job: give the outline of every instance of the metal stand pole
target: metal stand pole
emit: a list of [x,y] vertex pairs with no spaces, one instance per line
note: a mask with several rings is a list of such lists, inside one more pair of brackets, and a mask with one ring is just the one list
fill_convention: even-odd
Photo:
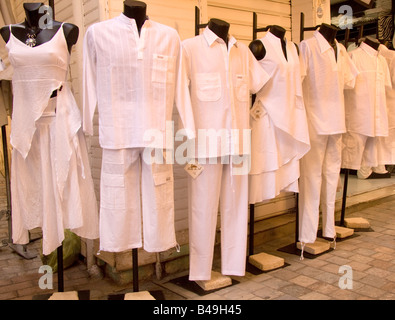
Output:
[[133,290],[134,292],[138,292],[139,291],[139,287],[138,268],[138,249],[134,249],[132,250],[133,266]]

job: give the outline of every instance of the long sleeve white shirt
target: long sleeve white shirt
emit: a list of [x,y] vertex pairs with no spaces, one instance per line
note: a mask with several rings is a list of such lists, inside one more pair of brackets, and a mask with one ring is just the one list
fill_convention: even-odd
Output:
[[344,92],[344,88],[353,88],[358,71],[352,62],[344,46],[336,41],[337,49],[337,59],[336,59],[334,50],[318,30],[316,30],[311,38],[304,40],[300,43],[300,53],[302,69],[303,85],[303,93],[306,109],[307,116],[312,126],[318,134],[323,135],[337,134],[346,132],[345,119]]
[[194,122],[187,81],[183,72],[181,42],[177,30],[150,20],[146,20],[139,34],[135,20],[122,15],[90,26],[85,34],[83,57],[83,130],[89,134],[93,135],[93,119],[95,110],[97,105],[99,116],[99,139],[101,147],[111,149],[117,149],[143,147],[162,148],[166,147],[166,121],[171,121],[174,102],[175,102],[184,127],[188,133],[188,138],[194,138],[195,133]]
[[388,66],[391,80],[392,88],[387,87],[386,93],[386,97],[388,114],[388,119],[389,129],[395,128],[395,51],[389,49],[383,45],[379,45],[379,53],[386,59]]
[[386,87],[391,88],[391,81],[387,62],[384,57],[380,55],[378,51],[363,42],[359,47],[349,53],[355,65],[360,72],[356,80],[356,84],[354,89],[345,91],[346,115],[346,119],[347,131],[361,134],[367,136],[373,137],[378,136],[388,136],[388,117],[386,101]]
[[[233,37],[229,35],[228,48],[225,42],[207,27],[201,35],[183,41],[183,47],[187,78],[190,83],[190,92],[196,128],[199,132],[197,139],[197,151],[195,155],[198,158],[207,158],[224,156],[234,154],[250,154],[250,148],[245,148],[246,137],[250,137],[249,111],[250,107],[250,94],[255,93],[268,81],[269,76],[261,67],[247,46],[239,42]],[[208,137],[201,136],[202,131],[209,133],[208,129],[217,134],[217,138],[213,141],[212,136]],[[232,130],[238,130],[236,134],[232,134]]]

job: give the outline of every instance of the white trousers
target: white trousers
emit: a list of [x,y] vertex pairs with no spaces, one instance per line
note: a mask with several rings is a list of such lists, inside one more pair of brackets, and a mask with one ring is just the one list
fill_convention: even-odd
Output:
[[299,203],[299,241],[303,243],[313,243],[316,241],[319,222],[319,210],[321,205],[322,217],[322,228],[324,237],[335,238],[335,208],[336,192],[338,185],[341,163],[341,146],[342,134],[328,135],[319,135],[310,127],[311,150],[301,159],[300,164]]
[[142,156],[144,149],[140,148],[114,150],[103,149],[101,179],[100,216],[100,250],[112,252],[119,252],[144,246],[144,250],[151,252],[165,251],[177,245],[175,236],[174,217],[174,185],[172,164],[151,164],[144,161]]
[[218,158],[218,164],[202,164],[204,171],[195,179],[189,177],[189,233],[190,265],[189,280],[210,280],[212,268],[218,212],[220,208],[221,240],[221,271],[223,275],[245,276],[246,259],[248,212],[248,174],[242,175],[232,175],[231,164],[222,164]]

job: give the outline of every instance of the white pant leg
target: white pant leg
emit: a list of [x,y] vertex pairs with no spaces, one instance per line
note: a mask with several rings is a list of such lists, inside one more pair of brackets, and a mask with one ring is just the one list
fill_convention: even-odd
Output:
[[335,208],[336,192],[338,184],[341,164],[341,153],[342,137],[341,133],[336,135],[331,135],[328,137],[327,146],[323,163],[322,175],[321,196],[322,225],[323,237],[334,238],[336,234],[335,227]]
[[245,276],[246,261],[248,218],[248,174],[242,175],[235,175],[231,176],[231,165],[225,164],[223,168],[220,201],[221,223],[221,256],[222,274],[226,275]]
[[171,164],[161,163],[146,163],[143,157],[142,164],[142,200],[143,222],[143,227],[144,249],[148,252],[158,252],[165,251],[177,245],[175,233],[174,208],[174,190],[173,167]]
[[100,197],[100,250],[112,252],[119,252],[135,248],[142,247],[141,230],[141,215],[140,192],[140,149],[135,149],[125,149],[115,150],[103,149]]
[[189,245],[190,257],[189,280],[210,280],[212,267],[215,236],[217,221],[219,200],[221,184],[222,170],[222,165],[219,159],[217,164],[203,164],[204,171],[195,179],[188,177],[189,207]]
[[310,127],[310,137],[311,149],[300,161],[299,201],[299,241],[303,243],[313,243],[316,241],[319,219],[319,210],[321,193],[322,175],[322,168],[325,155],[328,138],[328,135],[317,135],[314,130]]

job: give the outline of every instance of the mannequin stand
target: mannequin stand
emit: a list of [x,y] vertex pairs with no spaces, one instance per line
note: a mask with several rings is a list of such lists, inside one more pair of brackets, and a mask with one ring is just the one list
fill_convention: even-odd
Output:
[[204,280],[194,281],[205,291],[209,291],[216,290],[232,285],[232,280],[229,276],[225,276],[218,272],[214,271],[212,271],[210,280]]
[[349,169],[343,169],[344,171],[344,180],[343,189],[342,206],[340,224],[341,227],[344,227],[356,230],[362,232],[367,231],[371,231],[371,229],[369,221],[363,218],[359,217],[349,218],[345,218],[346,204],[347,193],[348,185],[349,173]]

